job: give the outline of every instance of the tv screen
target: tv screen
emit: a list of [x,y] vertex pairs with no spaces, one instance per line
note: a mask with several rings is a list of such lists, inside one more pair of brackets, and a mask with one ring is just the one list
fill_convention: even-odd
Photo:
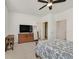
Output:
[[33,28],[32,30],[32,25],[20,25],[20,32],[32,32]]

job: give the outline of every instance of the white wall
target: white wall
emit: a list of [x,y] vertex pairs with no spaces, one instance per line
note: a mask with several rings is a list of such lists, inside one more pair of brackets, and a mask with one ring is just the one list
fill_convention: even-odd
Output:
[[66,24],[67,29],[66,27],[67,35],[66,33],[67,40],[73,41],[73,9],[71,8],[67,10],[56,14],[53,14],[51,13],[41,18],[41,39],[44,39],[44,31],[42,23],[44,22],[48,22],[48,39],[52,39],[52,40],[56,38],[56,21],[65,20],[67,21],[67,26]]
[[9,23],[10,28],[9,32],[10,30],[10,34],[14,34],[15,36],[15,42],[18,42],[18,37],[19,29],[19,25],[22,24],[31,25],[38,26],[38,29],[40,36],[41,39],[44,39],[44,32],[42,24],[44,22],[48,22],[48,39],[52,39],[52,40],[56,38],[56,21],[63,20],[67,20],[67,40],[71,40],[72,42],[72,36],[73,32],[71,31],[73,31],[72,26],[73,28],[72,24],[73,26],[72,22],[73,24],[72,18],[73,18],[72,14],[73,16],[72,12],[72,8],[70,9],[65,11],[57,14],[53,14],[55,15],[51,14],[51,13],[45,16],[40,18],[32,15],[23,14],[19,13],[10,12],[9,15],[9,21],[10,25]]
[[48,22],[48,39],[52,39],[52,40],[56,38],[56,20],[54,19],[54,15],[50,14],[47,15],[41,18],[41,39],[44,39],[44,33],[43,24],[42,26],[43,22]]
[[15,36],[15,42],[18,42],[18,38],[19,30],[19,25],[21,24],[30,25],[37,26],[38,21],[39,23],[39,18],[31,15],[24,14],[18,13],[10,12],[9,16],[10,24],[10,34],[14,34]]
[[66,20],[67,24],[66,26],[67,30],[66,28],[67,34],[66,33],[67,40],[73,41],[73,9],[72,8],[70,9],[65,11],[61,13],[56,14],[55,16],[55,20],[58,21],[62,20]]
[[5,35],[6,37],[9,33],[9,14],[7,6],[5,6]]

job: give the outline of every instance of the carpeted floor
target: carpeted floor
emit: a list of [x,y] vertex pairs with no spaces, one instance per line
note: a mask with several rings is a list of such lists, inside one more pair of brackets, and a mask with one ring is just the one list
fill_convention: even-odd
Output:
[[[5,59],[37,59],[35,55],[35,51],[34,50],[35,46],[35,42],[30,42],[28,43],[16,44],[14,46],[14,50],[12,51],[13,50],[8,50],[5,54]],[[38,57],[38,59],[39,59],[39,58]]]

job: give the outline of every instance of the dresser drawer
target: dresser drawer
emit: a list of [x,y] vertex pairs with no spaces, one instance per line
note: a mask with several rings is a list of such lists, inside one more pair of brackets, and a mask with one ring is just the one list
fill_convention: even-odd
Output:
[[29,42],[33,41],[33,34],[31,33],[32,34],[28,33],[30,34],[18,34],[18,39],[19,43]]

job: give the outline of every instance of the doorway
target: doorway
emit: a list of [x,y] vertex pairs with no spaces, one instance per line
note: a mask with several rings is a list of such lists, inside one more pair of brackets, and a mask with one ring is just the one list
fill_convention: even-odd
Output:
[[45,28],[44,32],[45,30],[44,35],[45,33],[44,38],[47,39],[48,39],[48,22],[44,22],[44,28]]

